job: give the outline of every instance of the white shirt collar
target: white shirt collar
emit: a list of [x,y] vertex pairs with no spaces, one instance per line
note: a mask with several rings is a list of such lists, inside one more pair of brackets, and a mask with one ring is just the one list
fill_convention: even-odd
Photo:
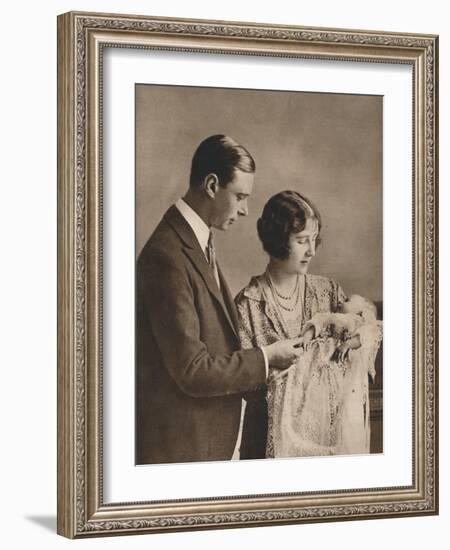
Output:
[[192,229],[198,241],[203,252],[206,250],[208,243],[210,233],[210,229],[197,213],[182,199],[180,198],[175,205],[187,222]]

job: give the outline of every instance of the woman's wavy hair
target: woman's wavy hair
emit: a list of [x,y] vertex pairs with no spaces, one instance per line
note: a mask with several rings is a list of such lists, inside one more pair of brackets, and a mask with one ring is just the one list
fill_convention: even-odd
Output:
[[314,203],[296,191],[286,190],[271,197],[264,207],[262,215],[258,220],[257,225],[258,235],[262,243],[264,250],[272,257],[283,260],[289,258],[289,238],[291,234],[303,231],[309,218],[317,220],[318,226],[318,236],[316,240],[316,246],[320,245],[320,233],[322,224],[320,214]]

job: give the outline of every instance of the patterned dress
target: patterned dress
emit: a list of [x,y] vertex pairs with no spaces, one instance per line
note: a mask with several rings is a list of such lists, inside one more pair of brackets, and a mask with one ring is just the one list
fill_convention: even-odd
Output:
[[[331,360],[338,341],[331,333],[316,339],[295,365],[284,371],[270,368],[267,388],[261,387],[247,396],[247,401],[240,458],[312,456],[369,452],[370,431],[369,424],[368,373],[373,373],[373,364],[381,338],[381,330],[380,337],[370,341],[360,353],[352,351],[350,360],[343,366]],[[340,285],[325,277],[309,274],[305,274],[303,304],[297,320],[286,323],[275,302],[267,276],[263,275],[252,278],[249,284],[235,298],[240,320],[240,334],[242,346],[248,348],[267,345],[280,340],[298,336],[307,322],[316,314],[336,312],[346,297]]]

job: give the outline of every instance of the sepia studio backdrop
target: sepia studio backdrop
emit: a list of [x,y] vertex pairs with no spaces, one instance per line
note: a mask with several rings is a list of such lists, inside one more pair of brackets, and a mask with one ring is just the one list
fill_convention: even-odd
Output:
[[[375,302],[382,318],[382,245],[383,241],[382,152],[382,96],[338,94],[153,85],[138,84],[136,92],[136,258],[166,211],[188,189],[191,160],[195,150],[202,140],[213,134],[228,134],[249,150],[256,163],[256,175],[253,193],[249,201],[249,215],[242,218],[226,232],[214,231],[218,261],[234,296],[252,277],[265,271],[267,259],[257,236],[256,223],[267,200],[275,193],[289,189],[295,190],[313,200],[322,215],[322,241],[310,266],[309,272],[326,276],[339,282],[347,294],[360,294]],[[383,373],[382,345],[377,355],[375,384],[370,386],[371,436],[371,454],[383,451]]]
[[228,134],[247,148],[256,161],[256,176],[253,194],[249,200],[249,215],[225,232],[215,231],[217,258],[234,296],[253,276],[264,271],[267,261],[257,236],[256,223],[267,200],[277,192],[288,189],[296,190],[314,201],[323,218],[322,241],[310,266],[310,272],[327,276],[338,281],[348,294],[357,293],[380,303],[382,297],[382,97],[375,96],[150,85],[136,85],[136,252],[137,256],[169,206],[185,193],[188,186],[191,160],[196,147],[205,138],[214,134]]

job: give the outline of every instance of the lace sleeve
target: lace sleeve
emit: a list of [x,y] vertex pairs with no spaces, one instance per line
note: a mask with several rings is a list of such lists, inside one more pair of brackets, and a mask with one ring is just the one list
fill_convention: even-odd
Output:
[[361,346],[361,353],[365,355],[368,367],[368,372],[373,380],[375,377],[375,361],[378,350],[382,340],[382,321],[376,321],[364,324],[359,327],[355,333],[359,335]]
[[374,347],[378,347],[381,341],[382,337],[382,321],[376,321],[364,324],[360,326],[356,332],[360,337],[361,347],[368,349]]
[[251,314],[248,299],[242,296],[238,295],[235,302],[238,314],[239,322],[239,335],[242,349],[250,349],[257,346],[255,341],[255,336],[252,327]]

